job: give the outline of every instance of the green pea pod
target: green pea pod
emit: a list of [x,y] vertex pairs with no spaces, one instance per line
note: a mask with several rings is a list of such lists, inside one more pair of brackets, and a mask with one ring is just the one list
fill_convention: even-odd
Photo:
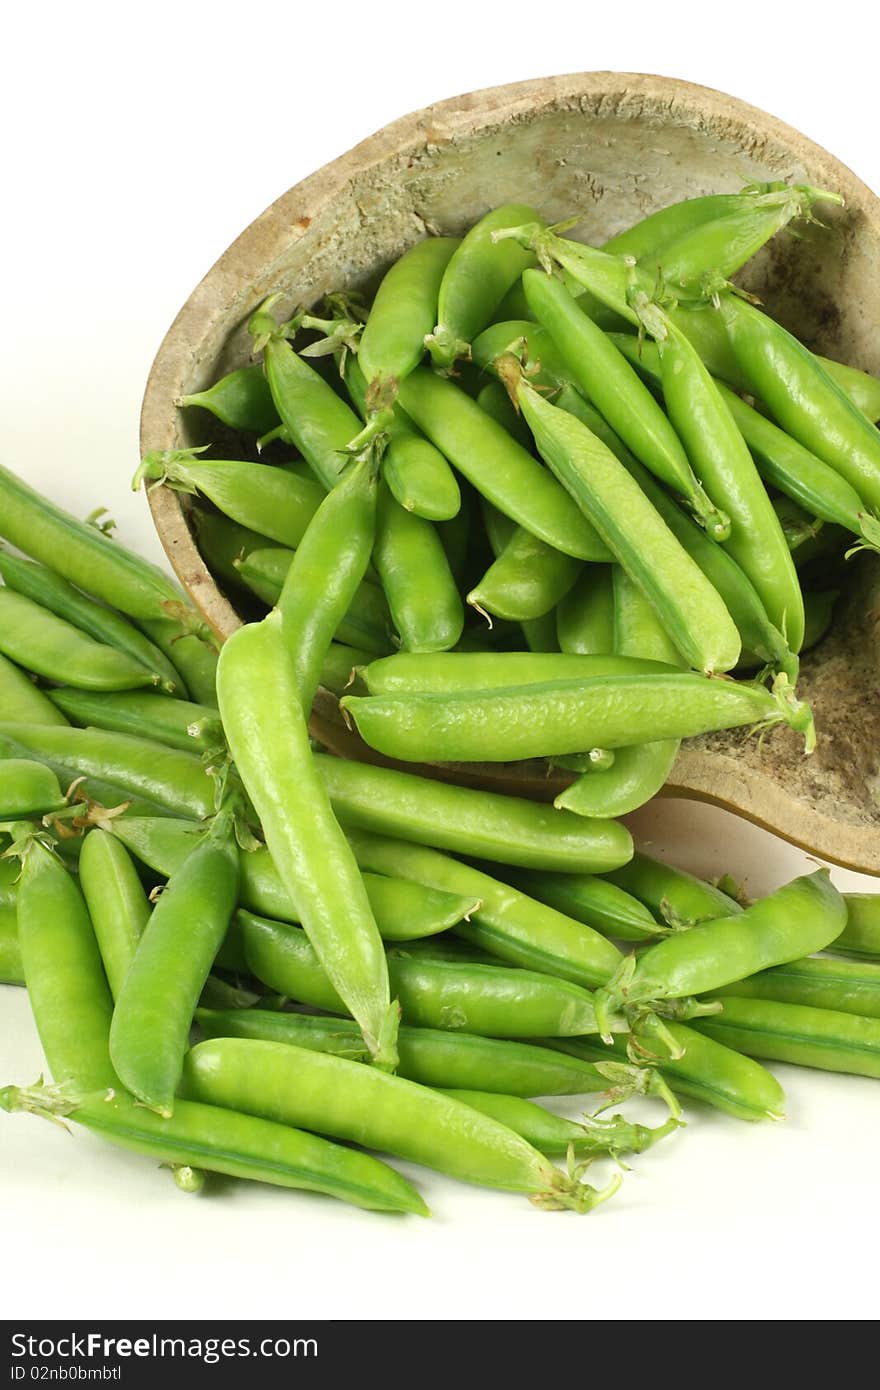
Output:
[[449,369],[458,357],[469,355],[469,344],[490,320],[500,301],[535,258],[513,241],[495,241],[493,234],[501,229],[536,220],[537,214],[527,205],[509,204],[490,211],[471,228],[448,263],[439,288],[437,325],[425,340],[436,368]]
[[424,341],[436,322],[441,282],[451,258],[461,244],[459,238],[433,236],[413,244],[387,271],[376,293],[360,340],[358,352],[361,367],[368,382],[404,379],[422,359],[425,348]]
[[60,575],[47,568],[0,549],[0,574],[10,588],[78,628],[96,641],[118,649],[140,663],[158,684],[171,693],[180,693],[181,681],[177,672],[161,651],[122,615],[92,601]]
[[402,508],[386,486],[380,489],[374,560],[383,585],[393,624],[404,650],[418,652],[447,651],[460,640],[464,624],[463,606],[438,533],[432,522]]
[[[771,184],[749,185],[736,193],[706,195],[682,200],[662,207],[606,241],[601,248],[608,253],[631,256],[638,260],[656,258],[669,246],[685,236],[696,232],[706,224],[732,216],[736,217],[745,209],[762,206],[768,196],[788,192],[788,186],[780,182]],[[770,205],[775,206],[775,196]]]
[[817,360],[825,371],[870,422],[875,423],[880,419],[880,378],[846,364],[839,363],[818,355]]
[[236,904],[238,888],[238,861],[231,808],[220,812],[159,898],[118,991],[110,1033],[110,1052],[114,1068],[129,1091],[146,1106],[166,1117],[172,1114],[194,1011]]
[[[456,935],[498,959],[590,988],[608,979],[618,966],[622,957],[616,947],[598,932],[530,898],[481,871],[430,848],[358,830],[347,831],[361,868],[380,873],[393,873],[430,887],[439,887],[479,899],[479,907],[455,928]],[[474,1083],[477,1089],[487,1089],[480,1084]]]
[[183,678],[182,696],[216,708],[216,671],[218,656],[216,639],[194,610],[179,602],[167,605],[170,616],[156,620],[138,619],[138,625],[173,663]]
[[19,667],[0,653],[0,706],[4,719],[19,722],[65,725],[67,721],[62,713]]
[[[329,492],[340,479],[347,459],[345,452],[349,443],[360,432],[358,417],[333,389],[283,338],[272,334],[264,345],[264,368],[277,411],[291,441],[305,458],[319,482]],[[259,314],[252,322],[252,328],[260,329]]]
[[[440,959],[420,953],[410,957],[403,946],[388,955],[389,976],[406,1024],[499,1037],[528,1037],[574,1035],[595,1032],[595,1018],[589,993],[578,985],[534,971],[475,962]],[[299,1002],[335,1013],[348,1012],[330,982],[304,932],[292,926],[239,912],[238,919],[246,968],[266,985]],[[619,1018],[616,1030],[627,1032],[627,1024]]]
[[585,566],[574,586],[560,601],[556,609],[558,645],[562,653],[592,655],[610,653],[613,649],[614,606],[612,584],[612,566]]
[[[391,645],[388,634],[391,620],[387,602],[381,590],[371,583],[362,583],[356,590],[347,611],[336,628],[336,637],[341,641],[378,654],[385,654]],[[252,551],[235,564],[244,584],[271,607],[279,602],[295,553],[284,549],[264,549]]]
[[389,1166],[368,1155],[292,1128],[214,1106],[178,1100],[172,1118],[163,1118],[111,1087],[89,1095],[38,1086],[25,1090],[10,1086],[0,1089],[0,1108],[74,1121],[115,1145],[147,1156],[160,1163],[198,1168],[284,1187],[323,1193],[370,1210],[406,1212],[429,1216],[427,1207],[409,1182]]
[[17,897],[18,938],[29,998],[40,1039],[53,1078],[60,1085],[71,1084],[90,1090],[110,1088],[117,1083],[109,1057],[107,1040],[113,1006],[88,911],[76,881],[52,851],[34,837],[24,845]]
[[880,1078],[880,1019],[857,1016],[851,1013],[760,999],[724,997],[722,1012],[711,1019],[699,1020],[699,1031],[708,1037],[752,1056],[830,1071]]
[[[398,1075],[428,1087],[472,1089],[522,1097],[604,1092],[609,1088],[609,1077],[592,1062],[536,1045],[467,1034],[401,1026],[398,1037],[400,1060]],[[356,1024],[349,1020],[254,1008],[223,1011],[199,1009],[196,1016],[201,1029],[210,1037],[237,1037],[277,1042],[364,1062],[370,1059]],[[619,1066],[618,1070],[637,1081],[636,1069]],[[607,1050],[599,1048],[599,1054],[607,1056]]]
[[148,740],[102,730],[34,725],[0,724],[0,753],[5,748],[13,749],[12,756],[32,757],[46,764],[69,782],[78,777],[87,779],[85,790],[93,797],[99,796],[96,785],[109,784],[123,794],[149,801],[167,813],[201,819],[210,816],[214,809],[214,783],[197,756],[160,746]]
[[595,870],[626,862],[632,851],[631,838],[625,828],[612,822],[595,826],[526,799],[451,785],[393,769],[317,754],[314,763],[338,818],[346,827],[361,828],[458,852],[526,867]]
[[51,691],[51,700],[73,723],[132,735],[185,751],[198,752],[215,751],[223,746],[223,731],[216,709],[152,692],[92,692],[63,687]]
[[519,443],[452,382],[424,368],[418,368],[401,384],[400,403],[444,455],[495,507],[554,548],[581,559],[608,560],[608,550],[595,531],[561,487]]
[[691,926],[703,921],[742,912],[742,906],[720,888],[682,870],[637,851],[628,864],[610,874],[609,881],[630,894],[649,909],[658,921],[674,928]]
[[576,385],[585,393],[633,453],[663,481],[682,497],[709,534],[719,541],[730,535],[730,521],[709,499],[694,472],[675,430],[631,365],[606,334],[585,314],[559,279],[539,271],[526,271],[523,276],[525,291],[536,317],[550,333]]
[[722,299],[721,316],[738,363],[749,384],[749,389],[763,401],[782,429],[840,474],[872,510],[880,507],[880,432],[853,404],[813,355],[793,336],[753,306],[727,294]]
[[[661,790],[670,775],[679,747],[678,740],[654,740],[618,750],[613,764],[609,769],[590,770],[555,798],[554,805],[582,815],[605,817],[626,814],[644,804]],[[681,658],[646,598],[621,567],[612,568],[614,603],[614,650],[620,654],[653,659],[673,666],[681,665]]]
[[374,695],[429,694],[484,691],[564,680],[586,680],[598,677],[671,673],[675,668],[656,661],[614,654],[537,653],[513,652],[455,652],[439,657],[401,653],[371,661],[361,674],[369,692]]
[[[740,1119],[753,1122],[765,1119],[781,1119],[784,1113],[784,1093],[780,1084],[769,1071],[751,1058],[691,1028],[670,1021],[665,1027],[682,1054],[676,1059],[669,1059],[662,1044],[655,1037],[648,1021],[635,1030],[636,1047],[652,1062],[675,1094],[690,1097]],[[608,1055],[608,1049],[590,1039],[556,1039],[553,1046],[586,1062]],[[622,1059],[628,1055],[626,1043],[621,1039],[612,1043],[612,1054]]]
[[524,893],[587,925],[604,934],[623,941],[644,941],[653,939],[667,931],[666,924],[658,923],[650,911],[632,895],[602,877],[586,874],[557,874],[522,871],[507,872],[507,876],[513,885]]
[[[471,915],[480,904],[475,897],[423,886],[397,877],[366,873],[363,878],[380,933],[386,941],[406,941],[444,931]],[[201,830],[194,822],[160,817],[138,817],[127,814],[111,823],[114,834],[140,860],[164,878],[176,873],[190,852]],[[298,921],[297,908],[284,886],[267,850],[263,847],[240,854],[240,899],[242,906],[253,912],[290,922]]]
[[319,685],[340,697],[348,688],[354,688],[358,670],[370,662],[373,658],[371,653],[363,649],[333,641],[322,664]]
[[872,893],[849,893],[844,895],[847,908],[847,920],[843,931],[826,949],[831,953],[869,961],[880,960],[880,895]]
[[521,624],[523,636],[528,651],[532,653],[557,653],[558,647],[555,610],[552,610],[537,618],[528,620]]
[[444,1090],[443,1093],[498,1121],[523,1137],[540,1152],[550,1157],[564,1158],[572,1154],[581,1158],[610,1154],[614,1156],[627,1152],[641,1153],[680,1125],[674,1117],[655,1130],[639,1124],[631,1124],[618,1115],[607,1120],[592,1118],[583,1124],[568,1120],[533,1102],[517,1097],[472,1090]]
[[25,759],[0,759],[0,821],[10,821],[38,817],[63,809],[67,804],[57,777],[51,769],[38,762]]
[[734,997],[771,1000],[780,1003],[853,1014],[867,1018],[880,1019],[880,964],[812,956],[781,965],[713,991],[714,998]]
[[626,467],[679,542],[704,573],[722,598],[740,633],[743,646],[788,675],[792,683],[797,680],[798,662],[779,630],[774,627],[754,586],[725,548],[715,543],[676,504],[651,475],[632,455],[584,402],[562,391],[558,402],[567,409],[576,409],[578,415],[609,447]]
[[[386,406],[382,413],[387,442],[382,458],[383,478],[402,507],[429,520],[446,520],[456,516],[460,506],[460,492],[458,483],[447,461],[436,447],[417,430],[405,413],[395,401],[389,410]],[[358,357],[348,352],[342,368],[345,384],[360,415],[366,421],[371,413],[368,404],[368,385]]]
[[[860,496],[843,477],[752,407],[721,382],[715,383],[753,457],[758,471],[764,481],[796,501],[814,516],[842,526],[864,538],[861,515],[865,508]],[[639,345],[635,339],[614,335],[615,341],[627,357],[659,383],[661,376],[660,357],[655,344],[645,343]]]
[[728,408],[691,342],[666,318],[664,325],[668,335],[660,347],[660,363],[664,396],[669,414],[705,487],[731,518],[731,530],[725,546],[754,584],[773,624],[785,635],[793,651],[799,651],[803,636],[803,605],[794,565],[773,508],[747,447]]
[[235,431],[263,436],[278,425],[279,417],[273,401],[271,391],[261,366],[255,364],[229,372],[207,389],[180,397],[175,403],[180,408],[199,407],[208,411],[223,423]]
[[289,567],[277,605],[304,713],[308,716],[320,681],[321,669],[335,633],[347,613],[368,566],[375,536],[378,461],[374,450],[368,449],[321,503],[302,538]]
[[50,567],[63,555],[65,576],[71,583],[136,619],[163,618],[166,614],[166,604],[181,605],[183,594],[160,569],[130,552],[93,526],[80,522],[38,494],[7,469],[0,467],[0,535],[31,557]]
[[4,856],[0,856],[0,909],[15,908],[17,899],[17,885],[20,874],[20,866],[14,858]]
[[692,673],[658,674],[547,682],[542,685],[449,694],[344,697],[340,703],[367,743],[384,755],[405,761],[505,762],[579,752],[589,747],[618,748],[655,739],[679,739],[718,729],[786,723],[804,733],[807,752],[816,744],[810,708],[793,697],[786,677],[778,675],[772,693],[758,683],[725,681]]
[[224,645],[218,668],[218,697],[231,753],[262,825],[268,847],[287,891],[297,906],[302,923],[335,989],[363,1030],[376,1063],[394,1068],[397,1012],[391,1001],[387,969],[381,940],[354,857],[337,824],[311,752],[280,613],[275,612],[261,623],[241,627]]
[[838,196],[825,191],[803,186],[794,186],[756,198],[744,199],[740,207],[699,225],[682,231],[680,235],[663,246],[651,259],[659,262],[665,283],[699,295],[705,278],[711,274],[728,281],[777,233],[795,219],[809,217],[812,206],[819,200],[843,202]]
[[648,949],[637,961],[632,957],[621,969],[616,980],[596,994],[596,1013],[601,1023],[603,1009],[618,1011],[623,1004],[640,1005],[705,993],[765,969],[823,949],[841,933],[846,920],[846,905],[823,868],[813,874],[802,876],[738,914],[717,918],[672,935]]
[[439,1092],[346,1059],[273,1042],[218,1038],[199,1044],[187,1058],[186,1093],[206,1103],[238,1109],[290,1125],[299,1125],[395,1154],[457,1177],[491,1187],[528,1193],[537,1205],[550,1209],[567,1207],[584,1212],[611,1194],[619,1184],[619,1178],[601,1193],[581,1183],[578,1175],[565,1176],[517,1134],[500,1123]]
[[164,485],[186,493],[199,493],[207,498],[224,514],[239,524],[288,547],[298,547],[325,494],[319,483],[308,477],[260,464],[233,460],[200,460],[192,450],[155,451],[146,455],[134,478],[135,489],[143,481],[149,486]]
[[726,671],[736,664],[740,648],[739,635],[719,595],[681,546],[644,494],[607,446],[575,417],[546,400],[528,383],[517,360],[509,356],[501,369],[535,436],[541,454],[593,522],[613,554],[644,591],[679,650],[698,671]]
[[86,689],[119,690],[157,684],[158,678],[128,654],[95,641],[77,628],[20,594],[3,586],[0,590],[0,650],[12,660],[47,678]]
[[524,347],[529,364],[530,379],[534,384],[543,388],[553,389],[573,381],[571,370],[552,336],[542,324],[532,321],[531,314],[529,318],[500,321],[488,328],[475,339],[472,350],[474,362],[482,371],[494,372],[496,361],[508,352],[518,353]]
[[520,526],[515,531],[508,544],[468,595],[466,601],[478,610],[514,621],[524,621],[541,617],[555,607],[572,587],[581,571],[582,565],[572,557],[554,549]]
[[16,906],[0,905],[0,984],[24,985],[24,971],[18,939]]
[[91,918],[112,996],[117,999],[151,913],[150,905],[131,859],[121,841],[101,828],[94,828],[84,837],[79,861],[80,884]]

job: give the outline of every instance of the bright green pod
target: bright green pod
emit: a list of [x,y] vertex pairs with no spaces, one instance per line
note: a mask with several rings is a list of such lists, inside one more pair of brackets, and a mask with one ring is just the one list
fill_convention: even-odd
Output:
[[467,602],[478,610],[513,621],[526,621],[541,617],[555,607],[571,589],[582,569],[580,562],[554,549],[522,528],[517,528],[506,547],[467,596]]
[[843,931],[826,949],[835,955],[842,955],[870,961],[875,959],[880,960],[880,893],[846,893],[844,897],[847,908],[847,920]]
[[16,907],[0,904],[0,984],[24,985],[24,971],[18,939]]
[[262,436],[274,429],[280,421],[273,401],[271,391],[261,365],[254,364],[226,374],[211,386],[201,391],[182,396],[175,403],[179,408],[199,407],[208,411],[232,430]]
[[597,677],[671,672],[673,668],[660,662],[609,653],[595,654],[568,653],[484,652],[445,653],[442,658],[421,654],[399,653],[371,661],[360,673],[370,695],[392,695],[466,692],[501,689],[562,680],[586,680]]
[[[387,602],[381,590],[374,584],[363,582],[357,588],[346,612],[336,628],[336,637],[341,641],[378,654],[386,654],[391,644],[389,639],[390,615]],[[289,570],[296,552],[284,549],[262,549],[252,551],[235,564],[243,583],[269,606],[274,607],[279,602]]]
[[719,887],[673,866],[637,851],[626,865],[608,875],[609,881],[631,895],[645,906],[659,922],[676,929],[723,916],[741,913],[743,907]]
[[498,381],[490,380],[481,389],[476,397],[478,405],[499,424],[525,449],[531,450],[533,443],[528,427],[515,409],[502,385]]
[[859,1015],[868,1018],[880,1019],[880,963],[841,960],[827,957],[809,957],[778,966],[736,982],[713,992],[713,998],[727,997],[765,999],[782,1003]]
[[225,809],[216,816],[208,832],[198,840],[178,872],[171,877],[152,912],[119,987],[110,1032],[110,1056],[120,1080],[137,1099],[166,1118],[172,1115],[195,1007],[226,932],[238,895],[238,861],[232,811]]
[[625,468],[606,445],[574,416],[550,403],[529,385],[516,361],[510,357],[504,371],[535,436],[540,452],[593,522],[607,546],[647,596],[679,650],[698,671],[726,671],[736,664],[740,648],[739,635],[721,597],[694,563]]
[[160,678],[126,653],[92,639],[79,629],[28,598],[4,586],[0,590],[0,649],[10,660],[51,680],[93,690],[120,690],[158,684]]
[[650,941],[666,931],[666,925],[657,922],[649,910],[633,896],[604,878],[587,874],[553,874],[545,872],[509,871],[506,876],[515,887],[564,914],[613,938],[624,941]]
[[620,1114],[607,1120],[594,1118],[583,1124],[568,1120],[531,1101],[518,1097],[483,1091],[444,1089],[444,1094],[489,1116],[518,1134],[540,1152],[550,1157],[565,1158],[573,1154],[580,1158],[643,1152],[659,1139],[678,1127],[679,1121],[673,1118],[657,1129],[627,1122]]
[[469,345],[490,320],[500,301],[528,266],[534,263],[534,256],[511,240],[495,241],[493,234],[502,229],[535,220],[537,214],[527,205],[509,204],[490,211],[472,227],[455,251],[446,268],[439,288],[437,325],[424,341],[437,368],[448,369],[458,357],[469,355]]
[[67,803],[57,777],[53,771],[41,763],[29,759],[0,758],[0,821],[36,818],[64,809]]
[[150,904],[132,861],[124,846],[117,838],[100,828],[94,828],[85,836],[79,858],[80,885],[88,907],[113,999],[118,997],[151,913]]
[[[347,446],[360,432],[358,417],[333,389],[285,340],[273,331],[264,344],[264,368],[276,408],[290,440],[306,460],[319,482],[329,492],[339,480],[348,461]],[[254,318],[252,327],[261,328]]]
[[223,731],[216,709],[157,693],[136,691],[116,692],[95,692],[63,687],[51,691],[50,698],[73,724],[129,734],[188,752],[208,752],[223,748]]
[[0,653],[0,707],[4,720],[33,724],[43,723],[47,724],[64,725],[68,722],[44,692],[17,666]]
[[173,665],[156,646],[127,619],[120,614],[89,598],[60,575],[42,565],[11,554],[0,548],[0,574],[9,587],[77,628],[97,642],[116,648],[140,663],[159,685],[171,693],[181,693],[181,680]]
[[722,1013],[700,1020],[695,1026],[707,1037],[755,1057],[836,1072],[880,1078],[880,1019],[831,1010],[762,999],[724,997]]
[[403,650],[415,652],[447,651],[459,642],[464,624],[464,610],[439,534],[432,522],[402,507],[386,486],[379,493],[374,561],[383,586],[392,620]]
[[387,270],[376,292],[358,347],[358,359],[367,382],[400,381],[421,362],[425,349],[425,336],[430,334],[436,322],[441,282],[451,258],[461,244],[460,238],[432,236],[414,244]]

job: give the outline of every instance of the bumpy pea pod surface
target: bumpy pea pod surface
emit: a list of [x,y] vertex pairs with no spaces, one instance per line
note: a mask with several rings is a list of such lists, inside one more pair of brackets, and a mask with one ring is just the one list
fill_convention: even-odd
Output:
[[[541,1046],[462,1033],[403,1026],[398,1035],[400,1060],[398,1075],[426,1086],[451,1089],[466,1089],[525,1097],[607,1092],[614,1081],[637,1088],[640,1070],[615,1061],[613,1073],[601,1070],[602,1060],[608,1061],[608,1049],[598,1046],[599,1064]],[[348,1020],[253,1008],[226,1010],[198,1009],[197,1022],[209,1037],[238,1037],[285,1043],[366,1063],[370,1059],[356,1024]]]
[[150,904],[132,860],[121,841],[101,828],[94,828],[85,836],[79,858],[80,885],[89,911],[113,999],[117,999],[151,914]]
[[719,595],[681,546],[647,498],[609,448],[574,416],[547,401],[528,383],[519,364],[511,357],[499,365],[531,428],[542,456],[595,526],[607,546],[646,595],[683,656],[698,670],[719,671],[729,670],[739,658],[739,634]]
[[461,244],[460,239],[451,237],[428,237],[409,248],[387,271],[377,290],[359,343],[358,354],[360,366],[368,383],[400,382],[416,367],[424,355],[426,335],[430,334],[436,322],[441,283],[450,260]]
[[600,1193],[561,1173],[512,1129],[439,1092],[339,1057],[275,1043],[231,1038],[210,1040],[198,1045],[188,1056],[185,1084],[189,1095],[209,1104],[219,1104],[286,1124],[296,1125],[407,1158],[458,1178],[495,1188],[529,1193],[538,1206],[585,1211],[617,1190],[619,1178]]
[[823,868],[811,875],[801,876],[742,912],[703,923],[669,937],[646,950],[639,958],[629,958],[609,986],[597,993],[595,1004],[600,1023],[605,1006],[615,1011],[626,1005],[642,1005],[704,993],[769,968],[823,949],[841,933],[846,920],[846,905]]
[[[665,1027],[682,1054],[674,1060],[669,1058],[664,1043],[656,1040],[647,1021],[634,1030],[635,1052],[657,1069],[674,1093],[695,1099],[743,1120],[780,1119],[784,1112],[784,1092],[776,1078],[757,1062],[726,1044],[684,1025],[668,1022]],[[556,1039],[552,1046],[583,1060],[594,1060],[608,1053],[608,1048],[590,1039],[565,1040]],[[634,1050],[633,1044],[618,1038],[611,1046],[611,1054],[622,1059]]]
[[[444,931],[472,914],[480,905],[478,897],[431,888],[398,877],[367,873],[362,876],[381,936],[388,941],[406,941]],[[140,817],[127,815],[112,821],[113,833],[139,860],[166,878],[177,872],[203,832],[197,823],[166,817]],[[288,922],[298,921],[298,910],[267,850],[262,848],[239,852],[241,905],[251,911]]]
[[407,413],[466,479],[499,510],[552,547],[576,558],[598,561],[608,559],[607,548],[592,526],[554,478],[484,410],[454,383],[420,366],[401,384],[400,401]]
[[358,1023],[377,1062],[394,1068],[397,1009],[391,1002],[387,967],[382,943],[356,862],[336,820],[314,762],[280,614],[275,612],[261,623],[240,628],[224,645],[218,668],[218,698],[229,747],[264,830],[267,845],[286,889],[297,907],[303,925],[333,985]]
[[437,325],[425,340],[435,366],[444,369],[450,368],[458,356],[469,356],[472,339],[485,327],[501,300],[525,269],[534,262],[533,254],[511,241],[496,242],[493,235],[497,230],[535,220],[538,214],[526,205],[508,204],[489,212],[470,229],[448,263],[439,288]]
[[739,366],[754,393],[761,399],[784,430],[841,474],[872,509],[880,508],[880,431],[855,407],[813,355],[789,333],[753,306],[726,294],[721,301],[721,316]]
[[277,605],[303,712],[308,717],[320,680],[322,666],[334,636],[349,609],[369,565],[375,537],[378,459],[371,448],[365,456],[358,459],[321,503],[305,531],[288,570]]
[[98,729],[10,724],[0,724],[0,747],[15,747],[15,756],[30,756],[44,762],[70,780],[78,776],[86,778],[88,793],[98,797],[101,785],[119,789],[118,801],[125,795],[150,802],[167,813],[203,819],[214,813],[215,784],[198,757],[175,749],[162,747],[148,740]]
[[[811,713],[805,703],[794,700],[784,675],[779,676],[773,693],[756,683],[724,681],[694,673],[597,677],[486,691],[343,698],[341,702],[367,743],[387,756],[409,761],[507,761],[575,753],[590,747],[615,749],[654,739],[679,739],[718,729],[785,722],[804,732],[809,752],[814,744]],[[603,871],[584,862],[579,867]]]
[[179,398],[176,404],[183,408],[196,406],[205,409],[233,430],[263,436],[278,426],[279,419],[268,383],[260,364],[253,365],[230,372],[206,389]]
[[441,848],[527,867],[592,870],[597,872],[626,862],[633,851],[629,831],[615,823],[591,824],[580,818],[522,798],[459,787],[395,770],[318,754],[314,762],[337,816],[346,827],[362,828]]
[[[577,1036],[597,1030],[590,994],[575,984],[533,971],[477,962],[440,959],[422,953],[408,955],[404,947],[389,953],[388,968],[393,990],[400,1002],[404,1021],[411,1025],[497,1037]],[[304,933],[295,927],[241,912],[237,916],[244,958],[250,972],[271,988],[304,1004],[334,1012],[346,1012],[345,1007],[330,983]],[[617,1020],[617,1031],[627,1031],[625,1021]]]
[[8,586],[79,629],[97,642],[116,648],[141,664],[157,684],[170,693],[181,694],[182,682],[173,665],[152,642],[121,614],[93,601],[53,570],[0,549],[0,574]]
[[204,753],[222,749],[224,738],[221,723],[215,708],[152,692],[91,692],[62,687],[51,691],[52,702],[78,727],[91,727],[131,735],[184,751]]
[[164,485],[185,493],[200,493],[207,498],[226,516],[235,522],[285,546],[298,547],[325,494],[320,484],[313,479],[285,469],[267,467],[263,464],[234,460],[201,460],[193,450],[153,452],[146,455],[133,480],[136,488],[143,480],[150,486]]
[[72,1120],[114,1144],[176,1167],[183,1165],[290,1188],[324,1193],[370,1210],[431,1214],[415,1189],[391,1167],[370,1156],[279,1124],[218,1107],[184,1100],[177,1101],[173,1117],[163,1118],[111,1088],[90,1095],[37,1086],[26,1091],[12,1086],[0,1089],[0,1108]]
[[824,957],[810,957],[775,967],[714,991],[713,997],[755,998],[853,1014],[868,1018],[880,1019],[880,963],[849,961]]
[[171,877],[150,917],[118,993],[110,1034],[110,1053],[115,1070],[126,1087],[149,1108],[166,1117],[171,1116],[194,1011],[213,962],[223,940],[238,897],[238,856],[235,841],[232,809],[225,809],[217,815],[208,833],[197,842],[178,872]]
[[107,1047],[113,1004],[86,905],[77,883],[53,852],[36,838],[24,845],[17,894],[18,938],[30,1004],[49,1068],[56,1082],[92,1090],[116,1085]]
[[880,1019],[857,1016],[851,1013],[761,999],[724,997],[722,1011],[711,1019],[699,1020],[699,1031],[714,1040],[752,1056],[826,1070],[880,1078]]
[[13,661],[51,680],[87,689],[102,690],[119,690],[158,684],[158,677],[125,652],[95,641],[76,627],[20,594],[4,586],[0,590],[0,650]]
[[706,530],[717,540],[724,540],[731,530],[729,520],[711,501],[692,470],[687,455],[673,427],[635,371],[610,338],[583,311],[561,281],[541,271],[525,271],[523,283],[530,306],[559,349],[574,383],[594,404],[623,441],[647,467],[683,497]]

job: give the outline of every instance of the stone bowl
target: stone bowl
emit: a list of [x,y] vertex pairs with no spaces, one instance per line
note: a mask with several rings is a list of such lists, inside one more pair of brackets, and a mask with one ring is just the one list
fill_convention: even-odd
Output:
[[[782,179],[828,187],[843,194],[846,208],[822,209],[826,232],[813,227],[805,240],[781,235],[748,267],[746,281],[781,322],[826,355],[880,374],[880,202],[843,164],[779,120],[723,93],[657,76],[598,72],[526,81],[454,98],[399,119],[294,187],[252,222],[196,287],[163,341],[147,383],[141,422],[142,451],[197,444],[195,413],[177,410],[173,401],[249,360],[248,316],[268,293],[281,290],[285,310],[339,287],[370,287],[389,263],[428,230],[459,233],[491,207],[511,199],[535,204],[550,221],[580,215],[574,235],[596,243],[656,208],[688,196],[738,189],[744,180]],[[877,798],[880,709],[877,693],[880,568],[867,555],[852,563],[831,633],[803,659],[803,694],[813,702],[820,740],[812,758],[802,757],[799,740],[784,729],[760,741],[735,732],[685,742],[664,793],[715,802],[832,861],[866,872],[880,873],[880,811]],[[227,637],[243,620],[201,559],[190,530],[187,498],[161,487],[149,495],[155,524],[175,572],[218,636]],[[542,763],[430,766],[429,775],[549,799],[565,784]],[[382,761],[343,725],[331,696],[321,693],[312,716],[312,733],[335,752]]]

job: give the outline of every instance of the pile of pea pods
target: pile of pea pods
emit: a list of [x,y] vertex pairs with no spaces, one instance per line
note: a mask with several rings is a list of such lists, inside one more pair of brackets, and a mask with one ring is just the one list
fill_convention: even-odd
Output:
[[[683,1098],[749,1120],[782,1117],[784,1093],[762,1059],[880,1077],[880,895],[839,894],[822,868],[753,903],[638,852],[621,820],[664,786],[682,739],[719,729],[794,729],[813,748],[813,713],[797,693],[799,654],[826,630],[850,553],[880,547],[880,380],[812,354],[730,281],[749,258],[834,195],[775,183],[676,203],[593,249],[516,203],[491,211],[462,238],[426,236],[389,268],[370,304],[341,290],[317,313],[266,301],[250,320],[255,361],[178,403],[201,447],[146,455],[134,480],[192,493],[195,536],[214,577],[248,620],[219,648],[183,592],[94,523],[77,521],[0,468],[0,658],[0,981],[26,986],[52,1080],[0,1088],[3,1109],[69,1119],[170,1166],[181,1189],[197,1191],[210,1171],[328,1194],[368,1209],[428,1214],[419,1190],[379,1154],[529,1197],[539,1207],[586,1212],[612,1195],[621,1181],[588,1182],[592,1161],[640,1153],[681,1129]],[[480,767],[541,758],[568,784],[551,805],[479,788]],[[365,746],[361,762],[334,756],[309,736],[318,691],[332,692]],[[655,1098],[657,1125],[612,1111],[632,1096]],[[576,1122],[535,1099],[575,1096],[595,1112]]]

